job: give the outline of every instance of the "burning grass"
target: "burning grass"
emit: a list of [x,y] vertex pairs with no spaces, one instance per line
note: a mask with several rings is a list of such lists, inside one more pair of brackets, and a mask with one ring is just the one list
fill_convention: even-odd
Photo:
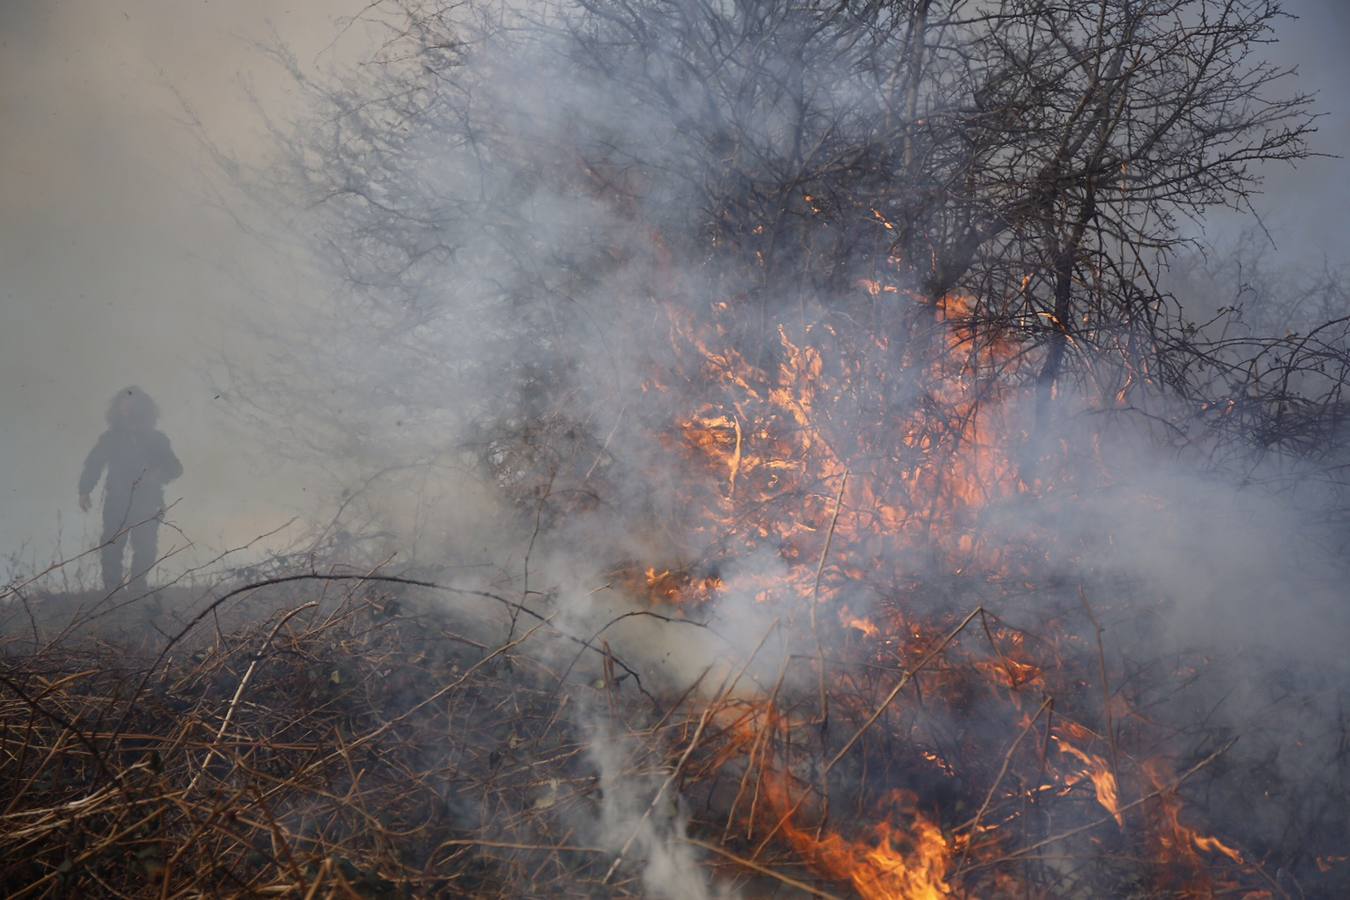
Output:
[[[708,882],[752,896],[1303,896],[1302,877],[1329,886],[1345,878],[1338,844],[1324,834],[1281,845],[1256,828],[1232,835],[1208,820],[1251,772],[1231,759],[1234,735],[1196,718],[1203,695],[1185,692],[1213,660],[1176,653],[1141,662],[1134,655],[1157,640],[1159,603],[1142,584],[1063,576],[1091,570],[1086,543],[1042,541],[1034,526],[999,528],[1000,504],[1071,502],[1100,459],[1091,443],[1081,466],[1067,466],[1068,443],[1035,441],[1016,425],[1030,378],[1024,358],[998,328],[971,324],[972,301],[950,298],[934,306],[882,289],[865,294],[910,303],[912,333],[892,344],[823,322],[789,333],[757,364],[738,353],[722,304],[702,323],[672,312],[671,333],[686,365],[647,382],[646,391],[705,398],[691,414],[659,427],[656,441],[685,474],[678,527],[703,548],[672,563],[630,560],[582,598],[555,589],[504,594],[385,575],[285,575],[231,591],[157,636],[97,644],[77,627],[45,642],[36,619],[20,623],[2,664],[0,881],[9,895],[707,896]],[[735,606],[755,608],[755,635],[720,633]],[[599,621],[578,611],[599,594],[617,602]],[[271,590],[267,605],[238,606]]]
[[[752,896],[981,897],[1282,895],[1274,875],[1223,839],[1200,830],[1182,796],[1225,755],[1226,744],[1184,760],[1135,755],[1149,731],[1140,717],[1106,735],[1077,720],[1071,669],[1018,667],[1033,639],[977,608],[936,636],[918,633],[898,652],[841,626],[830,653],[851,648],[852,661],[834,660],[822,718],[811,653],[783,655],[770,679],[756,663],[782,635],[776,623],[749,658],[707,670],[683,690],[665,689],[656,666],[626,663],[608,644],[558,628],[546,609],[529,616],[501,597],[504,619],[448,607],[377,576],[334,583],[303,575],[268,602],[277,612],[249,627],[211,632],[205,608],[160,655],[102,642],[32,646],[12,637],[3,662],[0,775],[4,799],[0,880],[7,896],[628,896],[697,896],[704,876],[653,886],[654,861],[690,854],[717,883]],[[656,619],[655,628],[689,631],[699,625]],[[461,600],[492,601],[492,595],[455,592]],[[951,718],[958,706],[982,726]]]
[[[320,90],[331,124],[289,146],[327,253],[335,251],[355,305],[331,320],[367,322],[369,343],[420,347],[410,355],[336,340],[338,375],[276,380],[321,386],[286,408],[285,430],[400,462],[380,431],[402,408],[440,423],[411,458],[441,462],[453,418],[439,405],[466,398],[487,479],[530,520],[523,569],[500,594],[373,575],[279,577],[214,601],[162,635],[101,644],[14,637],[0,672],[0,883],[12,895],[708,896],[710,883],[752,896],[1341,896],[1350,894],[1343,839],[1350,740],[1344,714],[1321,734],[1298,728],[1239,754],[1213,691],[1192,690],[1232,648],[1166,641],[1168,590],[1145,583],[1154,558],[1113,570],[1105,548],[1121,533],[1083,508],[1167,449],[1207,460],[1241,459],[1246,483],[1268,449],[1320,453],[1344,422],[1345,320],[1271,340],[1213,338],[1184,320],[1154,278],[1181,241],[1175,214],[1248,197],[1250,163],[1303,156],[1307,99],[1260,100],[1279,72],[1233,64],[1266,38],[1276,7],[1229,3],[1213,27],[1119,3],[1084,18],[1063,3],[959,22],[923,5],[701,7],[587,5],[543,57],[598,63],[540,67],[533,38],[466,40],[448,20],[412,15],[408,78],[386,65],[369,85]],[[1246,723],[1287,722],[1305,701],[1291,659],[1236,669],[1247,698],[1270,698]],[[1182,584],[1221,593],[1232,552],[1210,554]],[[286,592],[231,626],[217,616],[260,587]],[[1015,115],[919,115],[920,85],[930,77],[941,109],[1014,111]],[[707,89],[708,122],[689,114],[668,73]],[[772,60],[783,51],[807,79],[785,91]],[[619,124],[597,98],[656,113]],[[1189,543],[1142,542],[1174,560]],[[555,586],[542,547],[567,560]],[[374,416],[354,423],[363,382]],[[1300,782],[1287,757],[1320,767]],[[748,66],[722,45],[754,48]],[[615,605],[593,621],[595,596]]]

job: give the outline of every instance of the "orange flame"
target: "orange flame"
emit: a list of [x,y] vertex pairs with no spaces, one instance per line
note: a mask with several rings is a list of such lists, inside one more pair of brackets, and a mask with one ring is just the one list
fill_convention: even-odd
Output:
[[[701,397],[668,439],[694,467],[684,513],[709,546],[731,555],[769,549],[783,564],[783,569],[704,580],[654,567],[646,573],[648,595],[679,603],[699,602],[725,591],[812,608],[834,602],[832,621],[871,638],[887,653],[913,659],[936,643],[939,628],[899,609],[893,599],[862,616],[856,595],[873,583],[889,594],[914,579],[906,564],[938,560],[954,575],[971,571],[1032,590],[1040,559],[1005,545],[985,528],[993,506],[1030,490],[1049,490],[1049,481],[1026,475],[1018,383],[1033,384],[1036,368],[1029,354],[983,315],[980,299],[965,296],[919,297],[888,283],[884,276],[854,281],[860,303],[906,319],[910,333],[870,330],[849,334],[826,317],[816,323],[777,327],[771,347],[753,361],[738,348],[737,302],[715,302],[704,321],[688,311],[670,310],[671,334],[687,369],[664,377],[688,382],[678,394]],[[952,839],[902,791],[890,794],[872,826],[829,833],[806,827],[789,815],[791,774],[767,772],[765,743],[747,720],[736,723],[737,747],[751,747],[784,841],[819,874],[847,883],[861,897],[937,898],[952,895],[954,853],[997,852],[999,823],[991,812]],[[985,625],[994,655],[925,674],[925,690],[965,691],[958,679],[968,678],[1021,712],[1025,698],[1050,694],[1062,638],[1051,637],[1033,654],[1019,631]],[[1018,796],[1063,796],[1091,785],[1097,802],[1125,832],[1117,767],[1090,750],[1101,737],[1059,716],[1046,730],[1060,756],[1042,763],[1045,779],[1015,789]],[[1244,866],[1239,851],[1180,822],[1180,800],[1173,793],[1150,805],[1148,836],[1162,862],[1203,872],[1202,852]],[[1133,795],[1139,769],[1112,746],[1129,797]],[[1137,377],[1132,373],[1104,393],[1116,405],[1126,404]],[[921,757],[949,778],[956,772],[944,757],[925,750]],[[882,228],[893,228],[880,212],[872,211]]]
[[1086,774],[1094,786],[1098,803],[1112,815],[1119,827],[1124,828],[1124,821],[1119,808],[1119,792],[1116,778],[1106,761],[1102,758],[1084,751],[1056,736],[1056,742],[1060,751],[1075,757],[1084,764]]
[[[1199,853],[1217,854],[1238,865],[1245,865],[1245,859],[1238,850],[1215,837],[1203,835],[1180,820],[1182,802],[1175,790],[1164,790],[1159,797],[1152,829],[1159,861],[1175,868],[1193,873],[1199,878],[1209,868]],[[1171,782],[1171,774],[1163,763],[1155,760],[1144,764],[1143,769],[1148,778],[1160,789]]]
[[[850,883],[857,895],[868,900],[934,900],[954,894],[946,877],[953,861],[953,847],[939,827],[915,809],[913,798],[897,791],[888,796],[886,806],[893,809],[893,816],[907,815],[911,819],[904,828],[884,819],[872,827],[873,840],[849,840],[835,832],[818,837],[796,825],[790,816],[783,823],[783,833],[794,850],[820,873],[834,879]],[[791,808],[775,778],[769,796],[782,813]]]

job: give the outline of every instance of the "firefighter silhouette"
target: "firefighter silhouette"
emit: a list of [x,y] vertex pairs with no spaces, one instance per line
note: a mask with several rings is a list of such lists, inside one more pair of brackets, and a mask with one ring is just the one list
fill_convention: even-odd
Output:
[[106,417],[108,425],[85,460],[78,487],[80,508],[87,512],[91,506],[90,495],[105,471],[101,557],[103,585],[110,593],[123,583],[123,560],[128,539],[133,550],[129,586],[133,592],[146,593],[148,576],[157,559],[158,528],[164,513],[164,485],[182,474],[182,467],[166,435],[156,429],[159,411],[153,400],[139,387],[131,386],[118,391],[111,400]]

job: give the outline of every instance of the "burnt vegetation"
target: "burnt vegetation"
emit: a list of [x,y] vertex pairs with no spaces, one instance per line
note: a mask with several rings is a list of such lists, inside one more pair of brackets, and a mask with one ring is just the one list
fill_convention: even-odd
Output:
[[[279,164],[239,178],[306,236],[328,290],[316,316],[286,334],[264,374],[226,373],[293,452],[333,458],[358,474],[332,525],[253,588],[188,603],[136,654],[56,640],[14,606],[3,670],[1,882],[10,895],[708,896],[723,887],[753,896],[1336,896],[1350,890],[1344,664],[1334,652],[1344,540],[1349,307],[1339,272],[1291,277],[1261,269],[1257,253],[1203,256],[1195,225],[1216,208],[1247,210],[1267,165],[1306,158],[1315,118],[1292,73],[1264,61],[1283,13],[1262,0],[900,0],[888,3],[582,0],[567,4],[375,3],[362,15],[389,36],[369,64],[318,83],[275,51],[311,102],[312,118],[275,129]],[[381,522],[381,495],[450,503],[464,480],[491,488],[492,538],[418,524],[416,566],[400,572],[400,536]],[[490,573],[454,568],[487,540],[496,542]],[[1303,623],[1271,640],[1282,613]]]

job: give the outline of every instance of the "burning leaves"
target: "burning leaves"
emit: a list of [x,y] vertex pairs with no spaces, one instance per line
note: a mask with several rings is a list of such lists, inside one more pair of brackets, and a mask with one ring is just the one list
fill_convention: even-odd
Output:
[[1116,778],[1106,760],[1099,756],[1085,752],[1055,735],[1055,744],[1061,752],[1075,758],[1084,765],[1083,773],[1091,782],[1094,787],[1097,801],[1115,820],[1117,825],[1122,829],[1126,826],[1119,807],[1119,792]]

